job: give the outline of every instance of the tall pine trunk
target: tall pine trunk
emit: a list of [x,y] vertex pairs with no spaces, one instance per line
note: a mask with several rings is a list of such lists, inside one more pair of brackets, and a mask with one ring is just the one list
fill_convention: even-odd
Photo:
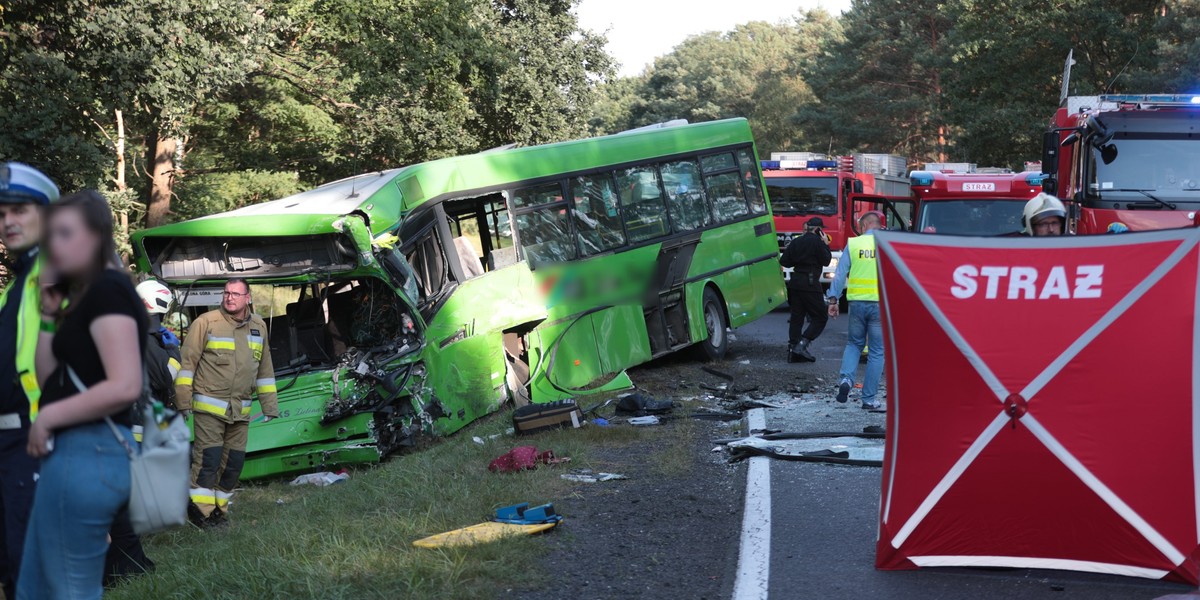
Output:
[[165,223],[170,210],[173,184],[176,174],[174,160],[178,145],[177,138],[157,134],[149,145],[148,158],[151,165],[150,173],[151,183],[146,215],[146,227],[154,227]]

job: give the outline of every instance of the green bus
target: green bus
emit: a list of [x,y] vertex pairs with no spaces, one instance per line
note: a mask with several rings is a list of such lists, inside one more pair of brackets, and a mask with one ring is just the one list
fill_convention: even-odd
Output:
[[655,127],[602,137],[449,158],[350,178],[279,200],[138,232],[133,241],[137,269],[173,288],[178,312],[165,320],[182,324],[219,304],[223,280],[237,276],[251,281],[255,309],[268,321],[270,349],[278,383],[281,418],[264,423],[255,403],[244,479],[377,460],[427,434],[447,436],[510,400],[541,402],[630,387],[625,369],[693,345],[711,358],[721,358],[729,342],[728,330],[758,318],[784,302],[784,289],[774,231],[750,130],[744,119],[697,124]]

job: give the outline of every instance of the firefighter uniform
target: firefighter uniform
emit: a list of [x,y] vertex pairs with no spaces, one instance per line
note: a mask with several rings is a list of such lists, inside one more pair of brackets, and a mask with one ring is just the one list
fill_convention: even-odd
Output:
[[193,322],[183,343],[181,368],[176,378],[176,405],[181,410],[192,410],[194,415],[194,434],[191,500],[206,518],[216,510],[226,511],[244,464],[252,402],[256,394],[264,416],[278,417],[276,388],[265,323],[258,315],[253,314],[245,321],[240,322],[220,308],[200,316]]

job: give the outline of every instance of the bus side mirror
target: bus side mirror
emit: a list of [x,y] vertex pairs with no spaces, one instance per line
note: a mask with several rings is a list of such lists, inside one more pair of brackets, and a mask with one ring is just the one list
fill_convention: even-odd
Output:
[[1045,132],[1043,139],[1042,160],[1042,172],[1051,176],[1056,175],[1058,171],[1059,147],[1059,132],[1053,130]]
[[855,179],[853,182],[853,193],[859,194],[864,193],[864,186],[863,181]]

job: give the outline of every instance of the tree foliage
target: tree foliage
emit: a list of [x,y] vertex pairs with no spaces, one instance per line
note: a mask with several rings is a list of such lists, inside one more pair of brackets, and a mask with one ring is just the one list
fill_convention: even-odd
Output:
[[1098,94],[1105,90],[1128,93],[1183,93],[1200,91],[1200,3],[1190,0],[1059,0],[1049,3],[1032,0],[855,0],[847,12],[836,18],[818,11],[804,14],[793,23],[774,25],[754,23],[689,39],[637,77],[617,79],[604,86],[605,96],[591,123],[595,131],[609,131],[675,118],[703,120],[735,116],[750,118],[761,151],[792,150],[898,153],[913,162],[960,161],[1014,167],[1040,156],[1041,134],[1058,104],[1063,62],[1072,48],[1076,59],[1071,88],[1072,94]]
[[591,124],[596,132],[610,132],[676,119],[686,119],[694,122],[740,116],[749,120],[760,145],[774,149],[805,143],[801,130],[791,124],[797,107],[813,100],[812,92],[800,73],[801,66],[811,60],[823,37],[836,37],[838,30],[837,21],[826,12],[818,10],[804,14],[793,23],[779,24],[753,22],[738,26],[728,33],[711,32],[689,38],[667,55],[656,59],[652,67],[639,77],[614,81],[606,86],[606,96]]
[[[129,209],[152,223],[189,217],[285,195],[333,178],[511,143],[528,144],[582,136],[597,96],[596,85],[612,73],[603,37],[580,29],[573,10],[578,0],[234,0],[191,2],[163,0],[12,0],[0,11],[0,159],[28,161],[44,169],[65,188],[99,187],[139,202]],[[116,183],[117,148],[116,111],[122,111],[127,141],[128,190]]]

